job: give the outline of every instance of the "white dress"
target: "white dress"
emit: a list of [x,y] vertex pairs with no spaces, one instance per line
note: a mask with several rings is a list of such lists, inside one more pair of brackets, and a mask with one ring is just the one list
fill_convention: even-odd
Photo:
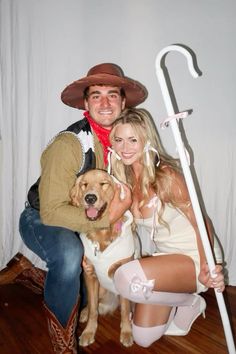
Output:
[[205,286],[198,281],[198,277],[200,270],[200,259],[198,250],[196,234],[193,227],[185,215],[178,209],[173,207],[169,204],[166,204],[164,212],[162,216],[163,220],[169,225],[169,229],[164,225],[160,224],[158,221],[157,212],[160,207],[160,200],[155,196],[148,204],[149,207],[155,205],[153,217],[145,219],[139,219],[135,218],[135,223],[137,227],[137,234],[140,240],[142,255],[150,255],[157,256],[161,254],[183,254],[187,255],[193,259],[195,265],[196,275],[197,292],[199,293],[208,290]]

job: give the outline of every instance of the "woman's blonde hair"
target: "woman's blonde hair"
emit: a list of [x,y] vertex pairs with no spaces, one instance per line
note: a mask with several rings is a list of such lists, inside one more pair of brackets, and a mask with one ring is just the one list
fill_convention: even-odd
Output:
[[[121,114],[118,119],[114,123],[110,135],[110,139],[112,146],[114,141],[117,127],[123,124],[129,124],[135,132],[144,148],[146,144],[150,143],[150,146],[157,150],[159,154],[159,158],[160,160],[157,168],[158,156],[154,151],[148,150],[150,163],[148,164],[146,160],[146,152],[142,154],[140,162],[143,166],[140,181],[140,185],[142,194],[145,199],[149,197],[148,193],[151,187],[155,192],[159,198],[161,203],[161,207],[158,214],[159,222],[167,226],[166,222],[161,218],[164,211],[165,199],[174,206],[177,206],[170,192],[170,188],[172,181],[171,174],[165,172],[164,166],[168,166],[176,171],[181,171],[180,167],[179,160],[172,157],[166,152],[162,144],[154,122],[150,114],[145,109],[127,108]],[[135,185],[135,180],[132,166],[124,165],[122,161],[117,159],[113,153],[111,159],[111,164],[112,174],[121,181],[128,184],[133,189]],[[140,207],[142,204],[141,200]]]

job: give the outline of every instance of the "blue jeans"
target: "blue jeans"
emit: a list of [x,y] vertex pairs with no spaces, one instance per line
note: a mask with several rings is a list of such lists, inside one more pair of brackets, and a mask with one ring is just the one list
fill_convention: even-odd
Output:
[[82,268],[81,265],[84,249],[78,234],[68,229],[60,227],[49,226],[42,224],[40,217],[39,212],[28,205],[20,216],[19,226],[19,230],[22,238],[27,247],[39,256],[46,264],[48,270],[45,282],[44,295],[44,300],[46,305],[54,314],[60,323],[65,327],[72,311],[78,300],[80,292],[80,280]]

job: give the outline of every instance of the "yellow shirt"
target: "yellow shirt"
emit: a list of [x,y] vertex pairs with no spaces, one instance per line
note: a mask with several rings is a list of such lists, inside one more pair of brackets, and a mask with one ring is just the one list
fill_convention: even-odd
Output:
[[[41,178],[39,186],[40,208],[40,214],[42,222],[47,225],[64,227],[77,232],[87,232],[93,229],[109,227],[109,221],[107,216],[98,221],[89,221],[86,217],[83,209],[70,205],[70,192],[75,183],[76,177],[82,162],[82,148],[80,143],[76,136],[72,134],[64,133],[56,137],[54,141],[43,151],[41,158]],[[103,148],[96,135],[93,133],[94,139],[96,162],[96,168],[105,169],[103,158]]]

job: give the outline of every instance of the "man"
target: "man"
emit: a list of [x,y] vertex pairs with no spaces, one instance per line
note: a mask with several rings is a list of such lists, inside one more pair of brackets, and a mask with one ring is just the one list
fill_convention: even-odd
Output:
[[88,221],[84,216],[83,211],[70,204],[70,191],[78,175],[91,168],[98,168],[105,169],[107,165],[107,157],[109,142],[109,134],[112,124],[125,107],[134,107],[144,101],[148,95],[144,86],[137,81],[127,78],[117,65],[105,63],[97,65],[89,70],[87,76],[70,84],[62,93],[61,98],[64,103],[75,108],[85,110],[84,118],[57,135],[43,152],[41,159],[41,175],[36,184],[31,187],[28,196],[29,203],[21,215],[19,228],[21,236],[25,244],[45,262],[48,269],[44,284],[44,273],[36,268],[23,256],[15,257],[0,274],[0,284],[5,284],[11,282],[24,281],[28,284],[32,280],[36,289],[40,290],[44,285],[44,307],[52,343],[56,353],[77,353],[77,348],[75,332],[79,302],[81,266],[83,254],[83,247],[79,236],[79,232],[86,232],[92,229],[108,227],[110,223],[118,220],[125,211],[131,206],[131,195],[127,187],[125,200],[120,200],[119,185],[110,209],[109,217],[96,221]]

